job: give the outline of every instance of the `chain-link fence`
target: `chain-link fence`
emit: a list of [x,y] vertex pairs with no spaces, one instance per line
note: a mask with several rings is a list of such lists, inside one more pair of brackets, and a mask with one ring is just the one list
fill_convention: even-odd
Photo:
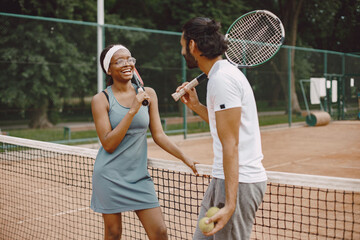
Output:
[[[92,121],[90,105],[90,99],[97,91],[97,23],[92,23],[0,13],[1,26],[0,31],[0,93],[0,113],[2,122],[30,119],[32,115],[46,111],[49,119],[55,123],[66,120],[73,119]],[[331,114],[333,119],[357,119],[359,111],[360,67],[360,56],[335,52],[305,48],[284,46],[272,60],[257,68],[244,70],[253,88],[260,113],[273,112],[281,114],[305,111],[307,104],[309,109],[321,109],[320,104],[310,104],[310,84],[305,84],[303,92],[299,81],[315,77],[337,81],[337,101],[329,101],[330,96],[326,96],[321,99],[322,103]],[[199,74],[199,70],[188,70],[183,59],[179,42],[181,33],[177,32],[169,32],[104,24],[105,44],[121,43],[128,47],[137,61],[137,67],[146,85],[155,89],[158,96],[160,114],[162,118],[184,115],[184,106],[179,102],[172,101],[171,94],[182,81],[190,80]],[[201,102],[205,103],[206,83],[197,87]],[[334,88],[332,84],[329,89]]]

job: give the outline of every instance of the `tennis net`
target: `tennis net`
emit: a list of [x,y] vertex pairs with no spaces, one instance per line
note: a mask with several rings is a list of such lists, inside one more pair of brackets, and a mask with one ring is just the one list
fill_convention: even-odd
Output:
[[[0,239],[103,239],[103,223],[101,215],[92,211],[89,207],[91,196],[91,180],[93,165],[97,152],[96,150],[5,136],[0,136]],[[273,172],[267,172],[269,179],[266,196],[258,212],[252,234],[252,239],[360,239],[360,180],[355,179],[335,178]],[[210,180],[211,167],[207,165],[198,165],[200,176],[196,176],[181,162],[153,159],[149,159],[149,171],[153,178],[168,230],[169,239],[191,239],[196,225],[199,207],[205,191]],[[147,239],[146,234],[134,212],[127,212],[123,217],[123,239]]]

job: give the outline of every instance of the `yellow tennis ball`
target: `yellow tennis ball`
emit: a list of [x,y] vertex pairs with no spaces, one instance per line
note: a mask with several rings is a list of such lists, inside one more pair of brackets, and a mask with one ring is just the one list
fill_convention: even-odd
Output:
[[210,218],[216,214],[220,209],[217,207],[211,207],[211,209],[210,207],[206,213],[206,217],[209,217]]
[[206,224],[206,221],[210,218],[206,217],[203,217],[199,222],[199,226],[200,230],[204,233],[210,232],[214,227],[214,223],[212,222],[208,224]]

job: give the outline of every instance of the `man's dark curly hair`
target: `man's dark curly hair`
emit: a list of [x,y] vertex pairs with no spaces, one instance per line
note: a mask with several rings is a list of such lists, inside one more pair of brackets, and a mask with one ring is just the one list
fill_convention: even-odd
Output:
[[189,50],[188,48],[190,40],[193,39],[197,45],[198,49],[202,52],[202,56],[204,56],[210,59],[213,59],[223,54],[227,50],[228,46],[224,36],[220,31],[221,27],[220,23],[208,18],[200,17],[195,17],[190,20],[183,26],[182,30],[184,34],[184,38],[186,41],[187,50]]

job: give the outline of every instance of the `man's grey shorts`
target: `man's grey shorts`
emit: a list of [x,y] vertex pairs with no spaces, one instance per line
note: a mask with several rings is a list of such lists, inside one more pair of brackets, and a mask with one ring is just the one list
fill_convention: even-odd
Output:
[[[208,237],[204,236],[197,225],[193,238],[193,240],[249,240],[251,234],[256,212],[262,201],[266,190],[266,181],[262,182],[256,183],[239,183],[237,198],[237,205],[234,213],[225,227],[212,236]],[[225,203],[225,180],[214,178],[211,181],[205,194],[202,202],[198,221],[205,216],[207,210],[213,206],[223,207]]]

